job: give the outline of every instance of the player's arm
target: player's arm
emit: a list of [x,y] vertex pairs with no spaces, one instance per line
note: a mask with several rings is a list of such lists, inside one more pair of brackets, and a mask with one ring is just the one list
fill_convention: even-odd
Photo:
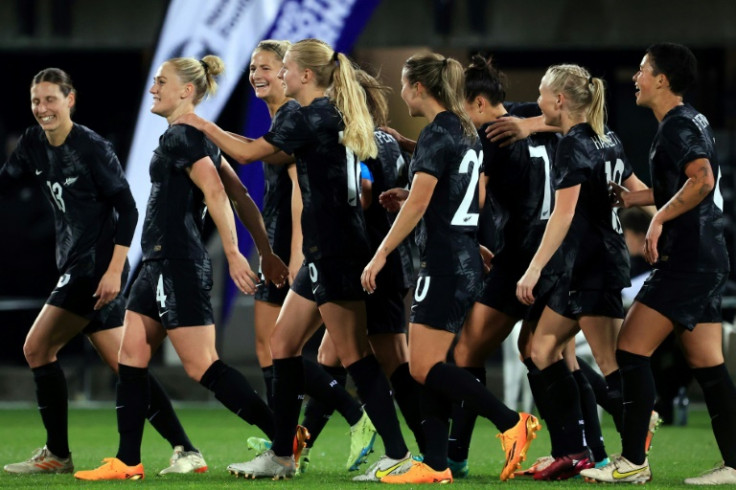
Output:
[[238,137],[224,130],[214,123],[206,120],[193,113],[189,113],[183,115],[176,120],[174,124],[186,124],[192,126],[201,131],[214,143],[223,151],[235,159],[238,163],[245,164],[262,160],[267,157],[272,156],[280,150],[261,138],[254,140],[248,138]]
[[376,287],[375,278],[385,264],[387,256],[402,242],[417,225],[426,211],[437,183],[438,179],[432,175],[424,172],[417,172],[414,176],[409,194],[402,206],[391,228],[379,246],[372,259],[362,273],[361,280],[363,287],[367,292],[372,293]]
[[486,128],[486,136],[491,142],[498,143],[499,147],[505,147],[525,138],[534,133],[541,132],[561,132],[561,128],[556,126],[551,126],[544,123],[544,117],[540,116],[525,118],[520,118],[513,116],[505,116],[498,119]]
[[401,149],[410,153],[413,153],[416,147],[416,141],[405,137],[396,130],[390,127],[383,127],[383,126],[378,129],[394,137],[398,143]]
[[651,264],[655,263],[658,259],[657,245],[664,223],[672,220],[697,206],[715,189],[715,180],[709,160],[705,158],[699,158],[684,165],[685,173],[688,178],[681,189],[663,206],[653,216],[645,241],[645,259]]
[[[295,161],[294,157],[282,151],[279,151],[274,154],[263,158],[262,157],[261,161],[273,165],[281,165],[293,163]],[[252,143],[254,140],[250,138],[228,131],[227,130],[227,134],[245,143]]]
[[287,168],[289,177],[292,183],[291,206],[292,233],[291,238],[291,248],[289,266],[289,283],[293,283],[297,273],[304,261],[304,257],[302,248],[303,238],[301,224],[301,217],[303,206],[301,191],[298,182],[296,166],[292,165]]
[[226,191],[212,160],[208,157],[204,157],[195,162],[188,170],[189,176],[196,186],[203,192],[208,211],[214,222],[220,236],[225,254],[229,264],[230,274],[237,287],[246,294],[253,294],[255,290],[255,284],[258,279],[256,275],[251,269],[246,258],[239,252],[233,212]]
[[525,273],[517,284],[517,298],[523,303],[529,305],[534,302],[533,290],[537,283],[543,269],[564,241],[573,220],[581,186],[580,184],[557,190],[555,194],[555,205],[548,221],[540,244]]
[[261,213],[245,187],[227,160],[223,157],[219,170],[219,174],[226,192],[240,220],[248,230],[258,250],[261,260],[261,269],[266,282],[273,282],[279,287],[283,285],[288,273],[288,269],[281,259],[274,254],[270,244]]

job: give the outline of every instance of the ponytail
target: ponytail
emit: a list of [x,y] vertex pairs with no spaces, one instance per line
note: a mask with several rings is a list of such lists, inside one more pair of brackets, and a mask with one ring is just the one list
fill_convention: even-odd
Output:
[[542,80],[554,93],[563,93],[568,101],[567,108],[572,116],[579,118],[583,115],[598,136],[605,139],[605,123],[606,119],[605,88],[604,81],[600,78],[591,76],[586,69],[577,65],[565,64],[567,65],[556,65],[549,67]]
[[352,150],[360,160],[376,157],[378,152],[373,132],[374,124],[367,107],[365,91],[356,79],[355,71],[349,59],[343,53],[337,53],[337,66],[333,74],[333,81],[331,93],[333,101],[343,117],[345,127],[343,139],[343,144]]

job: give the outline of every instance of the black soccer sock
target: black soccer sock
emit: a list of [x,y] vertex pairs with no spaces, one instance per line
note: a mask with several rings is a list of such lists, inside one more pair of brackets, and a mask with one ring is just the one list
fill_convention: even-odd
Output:
[[611,414],[615,425],[620,435],[623,425],[623,396],[621,374],[620,370],[616,370],[605,377],[607,392],[606,398],[608,407],[607,411]]
[[268,438],[273,438],[275,433],[274,428],[273,414],[264,401],[253,389],[244,376],[238,371],[218,359],[207,369],[200,380],[200,384],[212,392],[217,400],[232,412],[245,421],[260,428]]
[[601,406],[605,410],[610,413],[607,407],[607,392],[608,390],[605,378],[592,367],[583,359],[577,356],[576,359],[581,371],[586,378],[594,393],[597,404]]
[[387,456],[394,459],[402,459],[408,451],[401,432],[399,423],[390,391],[390,386],[377,361],[373,355],[369,355],[351,364],[347,369],[353,379],[360,397],[364,404],[364,407],[375,427],[377,432],[382,438]]
[[150,398],[150,402],[146,417],[159,434],[171,444],[172,448],[179,445],[183,447],[184,451],[198,451],[192,444],[182,426],[174,410],[170,400],[164,389],[155,377],[149,374]]
[[424,454],[426,446],[424,432],[422,428],[421,403],[421,385],[411,376],[408,363],[401,363],[394,371],[391,375],[390,380],[393,391],[394,398],[408,426],[414,435],[420,453]]
[[[459,462],[466,460],[468,457],[470,441],[477,417],[477,413],[457,403],[452,403],[452,422],[449,440],[448,457],[454,461]],[[486,385],[486,372],[484,367],[463,367],[484,386]]]
[[584,373],[580,370],[573,371],[573,377],[577,385],[580,396],[580,404],[584,422],[584,427],[587,445],[591,451],[595,461],[600,462],[606,459],[608,456],[606,452],[599,420],[595,394]]
[[316,399],[310,397],[306,403],[304,414],[301,425],[307,428],[310,434],[310,438],[306,441],[306,446],[311,448],[326,425],[334,411],[334,407],[328,406]]
[[293,454],[293,442],[302,402],[304,397],[304,365],[302,356],[289,357],[291,358],[274,359],[274,390],[273,394],[274,404],[275,435],[273,441],[272,449],[277,456],[288,456]]
[[622,455],[634,464],[641,465],[646,460],[645,445],[649,422],[655,399],[656,393],[653,375],[650,366],[650,358],[617,349],[616,356],[622,380],[623,407],[622,428]]
[[547,399],[547,392],[543,384],[541,376],[541,372],[533,363],[529,357],[523,361],[530,370],[527,375],[531,391],[540,416],[545,421],[544,425],[550,435],[551,453],[552,457],[560,457],[565,455],[560,429],[556,424],[549,420],[546,415],[550,409],[550,403]]
[[150,401],[150,390],[148,368],[138,368],[119,364],[118,369],[119,377],[117,385],[116,406],[118,431],[120,436],[120,442],[116,457],[128,466],[135,466],[141,462],[141,446],[146,414]]
[[430,369],[426,377],[425,385],[438,392],[443,394],[451,400],[464,406],[491,421],[501,433],[511,428],[519,422],[519,414],[506,406],[480,383],[474,376],[467,371],[454,365],[440,362]]
[[273,410],[273,365],[272,365],[262,368],[262,372],[266,391],[266,401],[269,407]]
[[539,378],[542,388],[545,392],[544,397],[549,405],[549,410],[543,410],[550,426],[555,426],[559,431],[559,447],[554,449],[561,451],[563,455],[581,453],[585,448],[584,422],[580,404],[580,395],[575,381],[564,360],[560,360],[540,371]]
[[359,402],[354,398],[334,379],[319,365],[313,361],[304,358],[305,393],[326,405],[330,405],[342,415],[351,427],[361,419],[363,411]]
[[440,393],[425,385],[421,390],[422,426],[425,434],[426,450],[423,454],[423,462],[436,471],[444,471],[448,466],[448,445],[449,417],[452,406],[452,401]]
[[713,367],[703,368],[696,368],[692,370],[693,374],[703,390],[705,400],[711,420],[714,435],[725,464],[732,468],[736,468],[736,389],[724,363]]
[[53,454],[60,458],[67,458],[70,453],[68,443],[68,396],[66,380],[58,360],[51,363],[32,369],[33,377],[36,387],[36,395],[40,414],[47,434],[46,445]]

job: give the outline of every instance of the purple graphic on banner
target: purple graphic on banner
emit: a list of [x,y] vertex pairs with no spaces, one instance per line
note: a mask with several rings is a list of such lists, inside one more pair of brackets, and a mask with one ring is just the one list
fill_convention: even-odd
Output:
[[[285,39],[293,42],[307,38],[317,38],[327,42],[338,51],[348,53],[365,26],[380,0],[286,0],[282,5],[272,27],[263,39]],[[246,116],[243,127],[243,135],[256,139],[266,133],[270,125],[270,118],[265,103],[258,100],[251,91],[248,99]],[[260,162],[248,165],[237,165],[236,171],[256,203],[261,209],[264,191],[263,169]],[[226,282],[222,299],[221,322],[226,322],[231,312],[234,300],[238,291],[227,272],[224,276]],[[238,236],[241,251],[247,258],[253,250],[253,242],[247,230],[236,220]]]

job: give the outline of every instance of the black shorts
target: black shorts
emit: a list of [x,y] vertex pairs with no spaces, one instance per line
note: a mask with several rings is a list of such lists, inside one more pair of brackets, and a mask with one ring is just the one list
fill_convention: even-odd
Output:
[[455,333],[459,332],[470,309],[481,293],[482,285],[482,279],[480,271],[476,274],[440,276],[430,276],[420,271],[411,308],[410,323],[426,325],[433,328]]
[[262,275],[263,274],[259,274],[263,285],[257,288],[254,298],[256,300],[281,306],[283,305],[286,295],[288,292],[289,288],[285,286],[279,288],[272,282],[266,284]]
[[407,332],[407,324],[404,299],[408,290],[399,290],[386,286],[377,285],[376,291],[366,297],[367,329],[368,335],[385,334],[401,334]]
[[483,287],[483,291],[477,302],[501,312],[513,318],[525,318],[529,307],[518,301],[516,294],[516,288],[518,280],[522,277],[524,270],[519,273],[515,270],[499,266],[494,266],[485,278]]
[[[100,331],[119,327],[123,325],[126,297],[121,293],[114,300],[98,311],[94,310],[94,306],[98,299],[92,296],[97,289],[102,275],[95,273],[95,263],[82,261],[74,264],[61,275],[57,284],[47,300],[46,304],[52,305],[83,317],[90,321],[83,331],[87,335]],[[129,271],[127,260],[121,278],[121,289],[125,285]]]
[[210,298],[210,292],[212,288],[212,270],[209,258],[200,261],[167,259],[147,261],[143,263],[140,273],[131,288],[127,309],[147,316],[159,322],[167,329],[186,326],[199,326],[215,324]]
[[625,315],[625,311],[623,305],[621,290],[616,289],[614,290],[586,290],[570,291],[570,303],[569,310],[577,319],[581,316],[599,316],[623,319]]
[[343,301],[364,301],[367,297],[361,286],[360,277],[365,265],[354,260],[339,258],[327,258],[304,264],[300,269],[291,287],[294,292],[307,299],[316,302],[317,306],[330,302]]
[[727,280],[728,274],[724,272],[689,272],[662,270],[655,269],[646,280],[635,300],[655,310],[675,323],[691,330],[699,323],[718,323],[722,322],[721,302],[723,289]]
[[561,315],[571,319],[577,318],[572,311],[571,307],[569,290],[570,278],[569,274],[560,274],[542,275],[534,290],[535,292],[535,301],[530,307],[525,318],[528,322],[535,322],[539,320],[545,307],[546,306]]

